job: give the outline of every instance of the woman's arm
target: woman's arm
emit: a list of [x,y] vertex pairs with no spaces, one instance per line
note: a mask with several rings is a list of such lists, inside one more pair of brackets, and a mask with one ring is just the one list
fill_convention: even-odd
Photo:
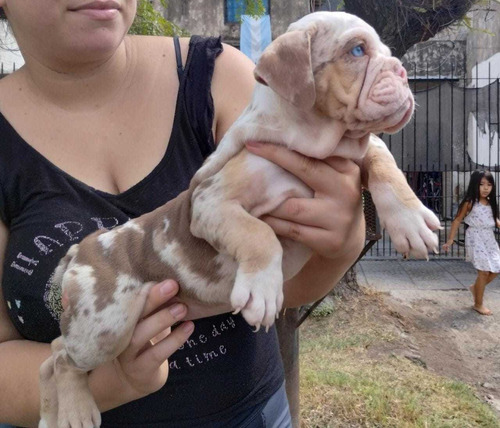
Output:
[[454,242],[454,239],[461,223],[472,207],[472,202],[466,202],[460,209],[452,223],[447,242],[443,244],[442,249],[447,253]]
[[[35,425],[37,421],[36,416],[38,409],[38,369],[42,361],[46,359],[50,353],[49,345],[26,341],[21,336],[9,319],[7,306],[2,293],[0,293],[0,422],[6,422],[24,426]],[[2,277],[3,266],[8,237],[8,231],[5,225],[0,221],[0,282]]]
[[[98,368],[91,373],[89,380],[92,391],[100,409],[104,411],[154,392],[164,384],[168,375],[168,363],[166,359],[186,341],[192,331],[192,323],[188,322],[175,329],[174,332],[154,346],[147,346],[150,340],[161,334],[185,315],[185,311],[175,317],[166,309],[152,313],[177,293],[178,287],[172,280],[157,285],[151,290],[143,312],[143,319],[136,327],[130,345],[115,361]],[[8,317],[7,306],[0,292],[0,423],[8,423],[20,426],[35,426],[39,419],[39,395],[38,382],[40,365],[50,356],[50,345],[22,339]],[[1,282],[3,262],[8,238],[8,231],[5,225],[0,221],[0,282]]]
[[253,74],[254,65],[252,61],[239,51],[231,46],[224,44],[224,50],[216,60],[214,73],[212,81],[212,94],[214,101],[215,117],[213,126],[214,138],[218,144],[232,123],[238,118],[250,101],[255,84],[255,80]]

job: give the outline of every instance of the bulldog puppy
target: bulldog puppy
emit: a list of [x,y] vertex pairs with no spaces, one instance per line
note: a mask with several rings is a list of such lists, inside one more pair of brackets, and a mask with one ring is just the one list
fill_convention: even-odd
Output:
[[313,197],[312,190],[288,172],[266,160],[249,153],[243,146],[247,140],[258,140],[283,145],[307,156],[322,159],[333,155],[356,160],[361,165],[365,185],[371,190],[383,226],[388,230],[398,251],[424,257],[439,244],[433,230],[440,227],[438,220],[414,195],[383,142],[370,133],[395,132],[402,128],[412,116],[414,101],[408,85],[405,70],[369,25],[357,17],[339,12],[319,12],[307,16],[295,23],[266,49],[255,70],[257,83],[252,101],[193,179],[188,190],[162,207],[110,231],[98,231],[71,248],[56,270],[53,282],[62,286],[65,310],[61,318],[62,336],[53,342],[51,357],[42,364],[40,372],[41,420],[39,427],[63,427],[100,426],[100,415],[87,383],[87,372],[119,355],[127,346],[151,285],[166,278],[176,279],[182,288],[177,298],[189,306],[188,318],[196,316],[192,309],[201,306],[224,310],[240,311],[245,319],[256,328],[272,325],[283,304],[283,281],[294,276],[310,258],[311,250],[290,240],[279,239],[259,217],[272,211],[289,197]]

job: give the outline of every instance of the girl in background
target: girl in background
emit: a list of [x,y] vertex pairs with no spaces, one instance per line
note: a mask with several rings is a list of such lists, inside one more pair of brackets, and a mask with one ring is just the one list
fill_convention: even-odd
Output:
[[466,260],[471,262],[478,273],[475,283],[469,287],[474,299],[474,310],[483,315],[492,315],[491,311],[483,305],[483,299],[485,288],[500,272],[500,250],[493,232],[495,227],[500,227],[500,221],[498,217],[498,210],[494,178],[489,171],[474,171],[471,176],[467,192],[459,207],[458,212],[452,224],[448,241],[443,245],[443,249],[446,253],[451,246],[462,220],[468,225],[465,238],[466,254]]

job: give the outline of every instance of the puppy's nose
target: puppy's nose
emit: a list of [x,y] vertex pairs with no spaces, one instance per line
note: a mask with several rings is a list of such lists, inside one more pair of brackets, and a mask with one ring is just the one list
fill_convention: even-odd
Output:
[[395,64],[394,70],[395,74],[400,77],[405,81],[407,81],[407,72],[405,68],[402,65],[398,64],[396,66]]

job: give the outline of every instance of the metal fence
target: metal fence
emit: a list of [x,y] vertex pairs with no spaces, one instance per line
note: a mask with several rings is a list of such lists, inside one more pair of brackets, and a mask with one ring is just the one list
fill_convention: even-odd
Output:
[[[467,79],[453,76],[453,70],[444,80],[439,74],[431,78],[414,76],[410,83],[416,98],[416,112],[410,123],[396,135],[384,135],[383,138],[419,199],[439,217],[444,228],[439,234],[440,245],[448,239],[449,229],[468,184],[471,172],[477,169],[488,169],[494,174],[498,194],[500,167],[499,134],[500,111],[499,106],[500,84],[497,73],[493,78],[490,67],[484,76]],[[402,257],[395,250],[388,236],[383,232],[383,237],[365,257],[378,258]],[[432,257],[464,258],[464,230],[462,225],[455,239],[457,245],[453,246],[451,252]]]

